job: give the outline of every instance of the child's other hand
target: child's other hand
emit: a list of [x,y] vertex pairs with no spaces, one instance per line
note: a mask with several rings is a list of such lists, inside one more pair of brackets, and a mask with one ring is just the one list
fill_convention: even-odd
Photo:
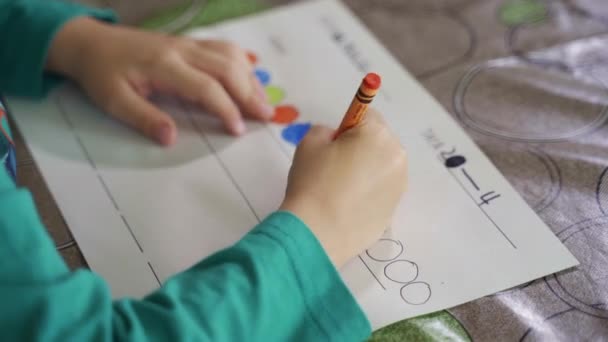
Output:
[[407,166],[406,155],[398,140],[389,130],[379,113],[369,109],[367,117],[361,125],[344,133],[336,140],[332,141],[334,130],[323,127],[314,127],[303,140],[297,149],[289,178],[286,196],[281,209],[292,212],[306,223],[317,237],[337,268],[378,240],[389,225],[395,209],[406,187],[407,177]]
[[264,120],[272,117],[273,109],[267,104],[264,90],[253,74],[253,68],[244,51],[230,43],[219,41],[201,41],[180,37],[174,37],[118,26],[107,25],[88,18],[78,18],[67,23],[56,36],[50,48],[46,69],[71,78],[81,86],[97,105],[112,115],[163,145],[170,145],[177,139],[176,125],[172,118],[147,100],[151,92],[156,91],[173,94],[200,105],[221,119],[230,133],[237,135],[242,134],[245,129],[243,115]]

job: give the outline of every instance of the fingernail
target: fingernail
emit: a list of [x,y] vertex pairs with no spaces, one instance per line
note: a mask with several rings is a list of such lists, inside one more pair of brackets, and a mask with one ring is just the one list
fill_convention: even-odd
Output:
[[165,146],[170,145],[172,144],[174,139],[174,135],[172,127],[168,124],[162,124],[157,130],[156,136],[158,140],[161,144]]
[[238,135],[242,135],[246,131],[246,127],[243,121],[238,121],[233,125],[233,129],[234,133]]

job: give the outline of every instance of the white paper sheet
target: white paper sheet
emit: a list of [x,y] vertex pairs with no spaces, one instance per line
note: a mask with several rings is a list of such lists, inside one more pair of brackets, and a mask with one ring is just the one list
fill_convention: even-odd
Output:
[[[259,54],[259,66],[271,74],[271,84],[286,92],[282,103],[294,105],[302,113],[297,122],[315,122],[337,127],[363,75],[370,70],[383,75],[383,87],[373,104],[382,111],[406,148],[410,159],[410,187],[385,238],[343,268],[341,274],[376,328],[406,318],[452,307],[578,264],[576,260],[526,204],[442,107],[404,70],[340,2],[328,0],[302,3],[190,33],[194,36],[230,39]],[[170,149],[160,148],[96,110],[70,85],[54,91],[46,101],[36,102],[8,99],[16,120],[66,220],[92,269],[107,279],[115,297],[143,295],[159,286],[165,279],[214,252],[233,243],[278,206],[283,195],[294,146],[282,139],[284,125],[248,123],[249,134],[237,140],[224,134],[217,120],[175,102],[161,105],[177,118],[180,130],[178,145]]]

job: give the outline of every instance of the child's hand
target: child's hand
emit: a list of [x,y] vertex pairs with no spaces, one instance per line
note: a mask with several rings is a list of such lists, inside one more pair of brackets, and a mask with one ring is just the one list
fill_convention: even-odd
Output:
[[67,23],[56,36],[50,48],[47,66],[48,70],[65,75],[77,82],[102,109],[146,135],[164,145],[170,145],[175,141],[177,134],[176,125],[170,116],[149,102],[146,98],[153,91],[170,93],[194,102],[221,118],[229,131],[236,135],[244,132],[243,114],[258,119],[270,119],[274,109],[267,104],[264,90],[253,74],[253,67],[242,50],[230,43],[219,41],[197,41],[189,38],[173,37],[123,27],[104,24],[89,18],[78,18]]
[[342,134],[337,140],[332,142],[333,130],[322,127],[313,127],[298,147],[290,173],[286,195],[281,209],[292,212],[306,223],[317,237],[333,262],[338,267],[368,247],[379,238],[390,223],[394,211],[406,187],[407,177],[407,168],[406,155],[397,138],[390,133],[388,128],[377,112],[370,110],[366,119],[361,125]]

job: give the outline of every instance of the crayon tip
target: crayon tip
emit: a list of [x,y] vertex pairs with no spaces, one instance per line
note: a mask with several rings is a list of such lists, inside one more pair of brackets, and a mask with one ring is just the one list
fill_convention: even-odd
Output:
[[381,78],[378,74],[374,73],[368,73],[364,79],[364,84],[367,88],[375,90],[379,88],[381,84]]

